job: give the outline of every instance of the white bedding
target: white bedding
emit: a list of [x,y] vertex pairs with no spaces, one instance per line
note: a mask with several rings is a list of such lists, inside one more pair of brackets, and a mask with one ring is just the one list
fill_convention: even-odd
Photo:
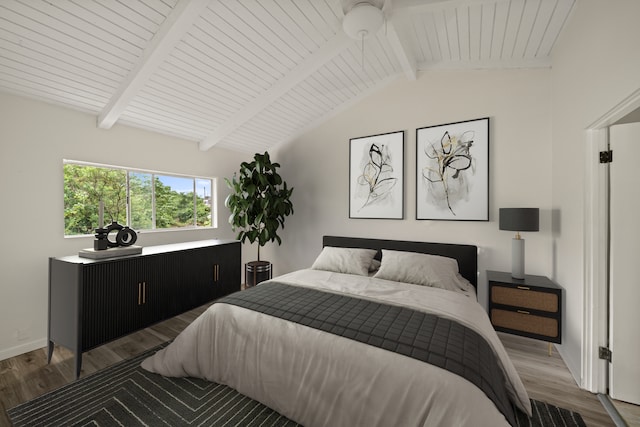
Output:
[[[197,377],[228,385],[307,427],[320,426],[492,426],[509,425],[504,417],[480,389],[463,378],[433,365],[345,338],[235,306],[219,303],[213,305],[184,330],[170,345],[144,361],[141,366],[149,371],[172,377]],[[485,337],[500,360],[507,382],[507,389],[513,401],[527,413],[531,413],[529,398],[520,379],[481,306],[472,297],[450,291],[371,278],[316,270],[301,270],[273,279],[288,284],[311,287],[409,307],[454,319]]]

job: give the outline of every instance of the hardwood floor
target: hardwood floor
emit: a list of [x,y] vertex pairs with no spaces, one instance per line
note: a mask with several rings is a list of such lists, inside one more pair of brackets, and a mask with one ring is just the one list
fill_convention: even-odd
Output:
[[[595,395],[577,388],[567,368],[555,349],[551,357],[548,356],[546,343],[521,337],[499,333],[500,337],[521,376],[531,398],[543,401],[580,412],[588,426],[593,427],[614,425]],[[5,411],[10,408],[73,381],[74,377],[73,358],[72,353],[62,347],[56,347],[51,365],[46,363],[46,349],[41,349],[0,362],[0,426],[11,426]],[[83,354],[82,377],[118,362],[133,356],[173,338],[201,313],[207,307],[200,307],[184,314],[100,347]]]
[[524,384],[530,398],[546,402],[578,412],[579,411],[588,427],[611,426],[615,425],[598,399],[596,395],[584,390],[579,389],[565,364],[554,347],[551,356],[548,355],[548,343],[523,337],[502,333],[498,333]]
[[[18,356],[0,362],[0,427],[11,426],[6,410],[31,399],[58,388],[73,381],[75,376],[73,354],[66,348],[55,346],[51,364],[47,364],[47,354],[46,348],[37,350]],[[205,310],[207,306],[203,306],[148,328],[99,347],[83,354],[83,360],[81,378],[154,347],[176,336],[201,313]]]
[[636,427],[640,426],[640,406],[631,404],[623,401],[612,400],[613,405],[614,405],[621,416],[626,422],[628,426]]

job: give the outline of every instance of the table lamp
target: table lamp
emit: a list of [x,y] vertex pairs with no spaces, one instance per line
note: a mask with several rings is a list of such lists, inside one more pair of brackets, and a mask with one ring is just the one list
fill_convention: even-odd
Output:
[[525,275],[524,271],[525,241],[520,237],[520,232],[539,231],[539,208],[499,208],[499,230],[516,231],[516,235],[512,240],[512,277],[518,279],[524,279]]

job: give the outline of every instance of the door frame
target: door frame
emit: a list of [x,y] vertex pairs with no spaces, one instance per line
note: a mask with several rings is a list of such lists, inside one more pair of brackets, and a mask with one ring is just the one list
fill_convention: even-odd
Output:
[[609,127],[619,120],[640,107],[640,88],[608,111],[586,128],[585,135],[586,148],[584,238],[584,256],[583,331],[581,363],[581,387],[594,393],[606,394],[608,386],[608,363],[598,357],[598,346],[608,347],[608,296],[609,274],[609,214],[608,188],[609,182],[608,165],[599,164],[599,152],[609,149]]

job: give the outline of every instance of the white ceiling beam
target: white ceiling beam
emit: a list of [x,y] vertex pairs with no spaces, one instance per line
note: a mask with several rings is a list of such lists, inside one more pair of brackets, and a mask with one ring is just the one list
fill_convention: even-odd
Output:
[[180,0],[163,23],[146,48],[135,67],[123,82],[99,115],[97,121],[98,127],[106,129],[111,128],[135,96],[161,64],[169,55],[178,41],[183,37],[210,2],[210,0]]
[[503,2],[508,2],[511,0],[394,0],[393,6],[394,10],[408,10],[413,14],[417,14],[433,12],[435,10],[441,10],[445,7],[454,7],[467,6],[477,4],[495,4]]
[[402,36],[398,29],[401,28],[405,28],[410,24],[406,16],[403,14],[396,13],[386,22],[387,39],[406,76],[410,80],[417,80],[417,62],[415,56],[409,47],[407,39]]
[[439,62],[423,62],[418,65],[418,70],[423,71],[437,71],[460,70],[508,69],[524,69],[551,68],[551,58],[545,58],[537,59],[532,59],[482,60],[449,61]]
[[288,142],[295,141],[297,138],[340,114],[360,102],[364,99],[372,95],[400,79],[402,75],[400,73],[396,73],[375,82],[369,87],[343,103],[337,106],[318,118],[307,124],[288,137],[290,138],[282,142]]
[[335,36],[330,39],[316,51],[295,67],[259,97],[253,100],[244,108],[236,113],[220,126],[211,134],[199,143],[200,150],[207,151],[223,139],[270,105],[276,100],[285,94],[291,89],[315,72],[324,65],[349,47],[354,41],[340,30]]

